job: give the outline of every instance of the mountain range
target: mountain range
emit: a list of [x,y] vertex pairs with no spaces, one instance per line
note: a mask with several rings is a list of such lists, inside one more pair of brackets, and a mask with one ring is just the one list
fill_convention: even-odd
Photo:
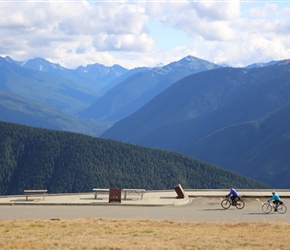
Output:
[[151,68],[141,67],[129,70],[117,65],[109,67],[96,63],[72,70],[39,58],[32,59],[25,62],[18,62],[8,57],[0,58],[0,120],[37,127],[81,133],[143,146],[178,152],[244,175],[277,188],[287,188],[289,175],[289,115],[289,60],[256,63],[243,68],[223,67],[192,56],[187,56],[179,61],[160,67]]
[[108,67],[97,63],[85,66],[80,66],[74,70],[65,68],[58,64],[51,63],[43,58],[37,58],[22,62],[14,61],[11,57],[0,58],[0,89],[2,97],[6,94],[11,103],[18,103],[20,97],[25,105],[15,105],[7,106],[4,99],[0,100],[0,111],[4,110],[0,115],[0,120],[38,127],[41,123],[41,127],[76,132],[98,136],[117,121],[132,113],[158,93],[178,79],[190,74],[219,66],[198,58],[189,56],[165,66],[151,69],[146,67],[138,67],[130,70],[118,65]]
[[140,72],[126,79],[118,85],[112,88],[87,109],[80,113],[81,117],[89,118],[106,121],[115,122],[124,118],[135,112],[157,95],[166,89],[178,80],[189,75],[199,72],[222,67],[210,62],[190,56],[187,56],[179,61],[171,63],[162,67],[158,67],[148,70]]
[[[245,174],[250,177],[267,183],[276,187],[285,188],[289,186],[287,180],[290,176],[290,156],[289,147],[279,151],[289,143],[290,123],[290,115],[288,106],[290,102],[290,60],[285,60],[272,65],[252,69],[226,67],[207,71],[191,75],[178,81],[153,99],[132,115],[116,123],[101,136],[107,138],[155,148],[162,148],[182,153],[236,172]],[[271,154],[271,161],[268,160]]]

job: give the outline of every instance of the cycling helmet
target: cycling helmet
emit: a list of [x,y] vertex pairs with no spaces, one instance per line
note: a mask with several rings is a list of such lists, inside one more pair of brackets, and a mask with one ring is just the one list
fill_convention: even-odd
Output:
[[275,191],[272,191],[273,196],[275,193]]

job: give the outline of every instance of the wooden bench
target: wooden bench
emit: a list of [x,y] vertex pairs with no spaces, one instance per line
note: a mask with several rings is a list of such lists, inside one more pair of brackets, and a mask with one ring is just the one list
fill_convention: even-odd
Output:
[[94,199],[97,199],[97,195],[101,193],[109,193],[109,189],[103,189],[97,188],[93,188],[94,195]]
[[146,190],[144,189],[122,189],[122,190],[124,193],[124,200],[126,200],[128,195],[132,193],[135,193],[141,196],[141,199],[143,199],[144,194]]
[[47,192],[47,190],[24,190],[24,194],[26,195],[26,201],[28,200],[28,196],[38,196],[42,195],[43,196],[43,200],[45,200],[45,195]]

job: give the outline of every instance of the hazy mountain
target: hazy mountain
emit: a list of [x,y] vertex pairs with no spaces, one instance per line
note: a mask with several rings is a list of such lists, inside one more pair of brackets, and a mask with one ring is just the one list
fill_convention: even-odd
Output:
[[80,83],[80,85],[96,92],[101,96],[107,91],[114,86],[123,81],[128,77],[139,72],[147,70],[148,69],[144,67],[140,67],[130,70],[116,64],[112,66],[107,66],[97,63],[93,64],[89,64],[85,66],[79,66],[74,70],[65,68],[58,64],[52,63],[42,58],[35,58],[29,60],[25,62],[18,62],[18,64],[25,68],[27,68],[39,71],[48,72],[52,74],[58,75],[63,77]]
[[[186,154],[231,170],[250,174],[252,166],[242,157],[245,153],[239,145],[244,145],[238,141],[235,145],[237,154],[232,159],[236,160],[229,165],[218,165],[226,161],[220,158],[232,158],[227,155],[232,152],[223,152],[221,147],[219,152],[219,147],[215,148],[217,158],[210,157],[211,152],[207,151],[214,143],[218,145],[218,141],[210,140],[211,145],[203,144],[202,149],[198,150],[200,141],[221,130],[226,131],[226,128],[250,121],[261,119],[269,113],[286,105],[290,102],[290,68],[289,61],[285,60],[271,66],[251,69],[235,68],[222,68],[199,73],[181,79],[156,97],[132,115],[118,122],[101,136],[103,137],[156,148],[168,149]],[[248,152],[252,150],[253,145],[249,139],[245,147]],[[233,136],[229,134],[220,140],[227,144],[227,138]],[[264,181],[268,177],[264,176],[259,179]],[[276,169],[277,165],[273,164],[271,169]],[[283,123],[279,119],[276,123]],[[243,170],[238,167],[243,165]],[[285,187],[286,183],[280,184]],[[238,152],[242,155],[237,156]],[[256,156],[260,153],[256,152]]]
[[104,90],[108,84],[109,84],[120,77],[124,74],[128,72],[129,70],[119,65],[114,65],[110,67],[97,63],[93,64],[90,64],[84,67],[83,66],[79,66],[74,72],[78,77],[86,81],[87,82],[91,82],[97,84],[98,84],[98,91],[99,91],[101,95],[105,92]]
[[279,188],[288,188],[288,184],[290,176],[290,103],[268,114],[260,119],[226,127],[211,134],[198,141],[190,147],[190,153],[201,159],[206,159],[207,161],[250,177],[267,183],[272,186]]
[[59,74],[52,74],[50,71],[48,72],[30,69],[22,67],[15,63],[11,63],[0,57],[0,89],[10,93],[22,96],[27,99],[38,101],[67,113],[74,113],[88,106],[99,97],[97,91],[85,87],[83,83],[78,80],[74,81]]
[[275,60],[265,63],[256,63],[246,66],[245,68],[249,69],[254,68],[264,67],[273,65],[278,63],[282,61],[276,61]]
[[159,68],[155,68],[141,72],[130,77],[113,88],[109,90],[106,94],[97,100],[92,106],[80,113],[82,117],[90,118],[100,120],[112,121],[115,122],[128,116],[136,111],[175,82],[180,79],[191,74],[216,68],[219,68],[220,66],[198,58],[190,56],[187,56],[179,61],[171,63],[165,66]]
[[68,131],[92,135],[97,136],[103,132],[108,128],[107,124],[102,123],[92,120],[88,120],[80,119],[74,116],[65,113],[44,104],[36,101],[28,100],[22,97],[0,90],[0,121],[10,122],[18,124],[23,124],[35,127],[51,129],[55,130]]
[[35,59],[30,59],[27,61],[22,62],[21,65],[22,67],[38,71],[49,72],[51,73],[61,71],[70,71],[70,70],[63,67],[61,65],[52,63],[43,58],[33,58]]
[[101,89],[101,93],[105,93],[112,88],[117,85],[121,83],[127,79],[128,78],[140,72],[142,72],[150,70],[152,68],[144,67],[138,67],[130,70],[121,75],[117,78],[116,78],[107,84]]
[[52,63],[42,58],[36,58],[21,62],[15,61],[11,57],[0,58],[0,92],[2,89],[2,99],[5,91],[5,97],[9,99],[11,106],[7,106],[4,99],[0,103],[0,107],[2,104],[2,112],[0,112],[0,120],[13,122],[46,128],[65,130],[84,133],[97,136],[112,124],[90,120],[79,119],[73,115],[89,106],[100,97],[101,93],[122,81],[132,74],[145,70],[147,68],[140,68],[128,70],[118,65],[109,67],[99,64],[89,65],[85,67],[81,66],[74,70],[65,68],[58,64]]

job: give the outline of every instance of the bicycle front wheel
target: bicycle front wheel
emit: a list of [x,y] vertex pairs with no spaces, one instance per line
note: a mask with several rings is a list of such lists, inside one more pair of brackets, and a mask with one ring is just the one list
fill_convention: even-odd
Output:
[[263,203],[262,209],[264,213],[270,213],[272,211],[272,207],[270,203],[265,203],[264,205]]
[[283,214],[287,211],[287,207],[283,204],[279,205],[277,209],[278,213]]
[[236,203],[236,208],[239,209],[243,209],[245,205],[244,201],[242,200],[237,200]]
[[223,201],[222,199],[221,205],[224,209],[228,209],[231,205],[230,201],[228,199],[224,199]]

